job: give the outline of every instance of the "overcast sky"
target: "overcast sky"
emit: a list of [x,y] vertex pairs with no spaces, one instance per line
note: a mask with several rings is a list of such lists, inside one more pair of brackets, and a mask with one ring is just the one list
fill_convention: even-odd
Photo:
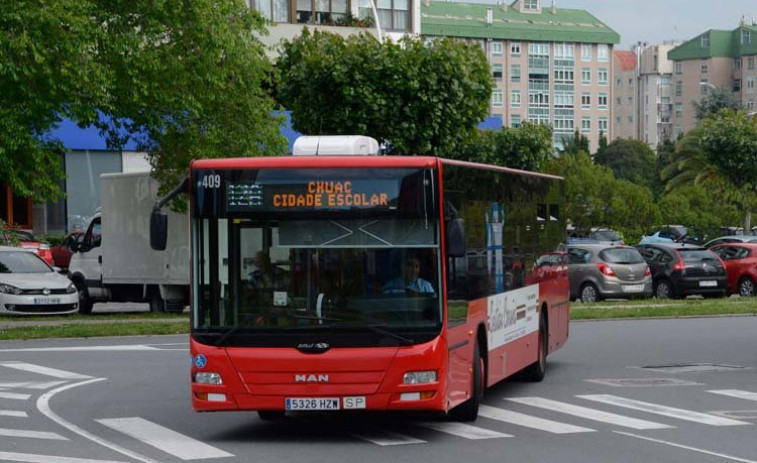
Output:
[[[740,18],[745,15],[751,21],[752,16],[757,18],[757,0],[556,0],[557,7],[586,10],[620,34],[620,43],[617,49],[629,49],[632,44],[638,41],[645,41],[651,44],[676,39],[681,42],[692,38],[709,29],[733,30],[738,27]],[[496,0],[476,0],[480,3],[496,3]],[[542,5],[549,7],[552,0],[542,0]]]

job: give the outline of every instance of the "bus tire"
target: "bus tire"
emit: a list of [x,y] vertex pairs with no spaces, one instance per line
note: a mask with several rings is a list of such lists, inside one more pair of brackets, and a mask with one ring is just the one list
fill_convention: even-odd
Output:
[[285,411],[267,410],[260,410],[257,412],[259,418],[264,421],[279,421],[285,419]]
[[[537,361],[527,367],[523,372],[523,377],[526,381],[535,382],[539,382],[543,380],[546,374],[547,366],[548,338],[548,331],[546,321],[546,317],[542,314],[540,317],[539,335],[538,342],[538,357]],[[547,308],[542,308],[543,312]]]
[[483,398],[484,388],[484,363],[480,353],[479,343],[475,342],[472,366],[473,371],[471,397],[465,402],[452,409],[449,413],[450,417],[457,421],[466,422],[471,422],[477,419],[480,404]]
[[85,283],[81,278],[77,278],[74,280],[74,284],[77,290],[79,297],[79,302],[78,313],[88,315],[92,313],[93,307],[93,302],[87,288]]

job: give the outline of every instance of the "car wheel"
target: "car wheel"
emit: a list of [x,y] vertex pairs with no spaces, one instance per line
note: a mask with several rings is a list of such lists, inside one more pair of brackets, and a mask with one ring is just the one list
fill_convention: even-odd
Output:
[[81,279],[77,278],[74,282],[76,288],[79,296],[79,304],[78,313],[87,315],[92,313],[93,307],[93,302],[90,296],[87,288],[85,284]]
[[667,280],[659,280],[655,285],[654,295],[658,299],[666,299],[673,298],[673,294],[671,286]]
[[595,285],[591,283],[585,283],[582,287],[580,293],[580,298],[582,302],[587,303],[597,302],[601,299],[598,291]]
[[739,290],[739,295],[742,297],[752,297],[756,295],[757,289],[754,281],[750,277],[746,276],[741,279],[738,286]]

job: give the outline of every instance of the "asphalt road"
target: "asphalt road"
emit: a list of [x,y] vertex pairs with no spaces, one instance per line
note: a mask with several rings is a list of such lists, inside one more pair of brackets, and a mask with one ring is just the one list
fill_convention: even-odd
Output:
[[507,381],[487,391],[482,417],[467,426],[424,415],[371,415],[294,418],[272,423],[260,421],[254,413],[194,413],[189,402],[189,358],[185,336],[10,341],[0,343],[0,461],[51,463],[152,462],[171,463],[183,461],[222,462],[450,462],[471,461],[494,462],[627,463],[648,462],[702,463],[725,462],[757,463],[757,356],[757,317],[587,322],[573,323],[567,347],[550,357],[546,381],[537,384]]

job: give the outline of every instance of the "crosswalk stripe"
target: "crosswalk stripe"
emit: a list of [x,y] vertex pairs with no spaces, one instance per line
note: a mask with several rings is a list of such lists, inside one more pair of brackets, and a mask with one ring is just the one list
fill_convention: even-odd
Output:
[[108,460],[99,460],[66,457],[54,455],[28,454],[24,453],[4,452],[0,452],[0,461],[5,461],[27,463],[125,463],[123,462]]
[[14,429],[0,428],[0,436],[15,437],[32,438],[54,440],[68,440],[67,438],[56,433],[51,432],[47,432],[27,430],[20,430]]
[[664,406],[652,403],[644,402],[611,395],[597,394],[599,395],[578,395],[577,397],[593,401],[646,412],[678,419],[715,426],[724,426],[749,425],[750,423],[698,412],[682,409]]
[[747,391],[731,389],[729,390],[708,390],[707,392],[711,393],[716,394],[738,398],[754,401],[757,401],[757,393]]
[[412,444],[421,444],[426,443],[426,441],[407,436],[401,434],[382,430],[375,429],[371,430],[363,431],[359,433],[353,433],[354,437],[382,446],[390,446]]
[[233,457],[234,455],[144,419],[137,417],[129,418],[101,419],[96,421],[110,428],[123,433],[183,460],[195,460],[212,458]]
[[16,393],[4,392],[0,391],[0,399],[19,400],[27,400],[32,396],[29,394]]
[[2,362],[0,365],[5,367],[39,374],[64,379],[88,379],[92,377],[84,375],[76,373],[42,366],[38,365],[21,362]]
[[524,397],[520,398],[509,398],[505,400],[567,414],[591,420],[607,423],[639,430],[652,429],[661,429],[672,428],[672,426],[654,422],[633,418],[589,408],[543,398],[535,397]]
[[481,405],[479,409],[479,415],[486,418],[530,428],[557,434],[563,434],[587,432],[594,432],[595,430],[591,429],[536,417],[494,407]]
[[0,389],[11,389],[15,388],[26,389],[34,389],[39,390],[48,389],[65,383],[65,381],[51,381],[49,382],[22,382],[4,383],[0,383]]
[[456,436],[474,440],[498,438],[513,437],[512,435],[502,433],[474,426],[462,423],[452,422],[443,422],[426,422],[418,423],[422,426],[425,427]]
[[28,417],[27,413],[24,411],[4,410],[0,410],[0,416],[13,417]]

